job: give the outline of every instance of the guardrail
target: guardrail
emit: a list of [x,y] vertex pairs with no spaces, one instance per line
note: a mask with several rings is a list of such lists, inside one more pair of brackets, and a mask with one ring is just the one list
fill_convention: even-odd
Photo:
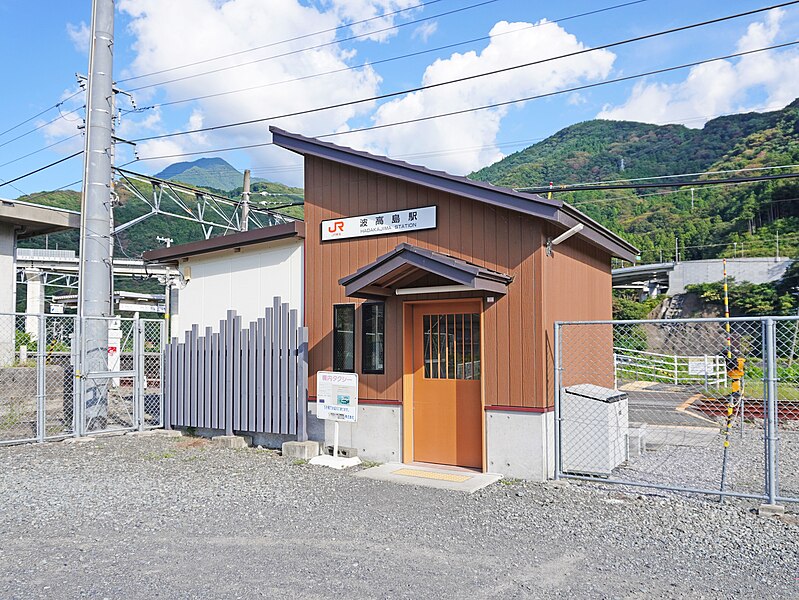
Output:
[[654,382],[670,383],[675,385],[688,384],[700,384],[710,387],[724,386],[727,382],[726,362],[722,355],[671,355],[649,352],[614,346],[614,380],[617,384],[620,378],[625,380],[642,378]]

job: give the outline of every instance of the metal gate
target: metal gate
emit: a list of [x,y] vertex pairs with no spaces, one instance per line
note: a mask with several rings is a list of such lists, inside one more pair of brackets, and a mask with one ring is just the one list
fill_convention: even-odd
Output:
[[[163,426],[162,396],[164,332],[164,320],[131,318],[79,318],[74,315],[0,314],[0,444],[41,441],[113,431],[143,430]],[[103,333],[100,343],[89,344],[85,332],[92,326]]]
[[561,322],[555,324],[554,360],[556,440],[556,476],[690,492],[761,499],[772,504],[778,501],[799,501],[799,472],[780,465],[794,464],[799,456],[799,357],[797,351],[799,320],[795,317],[764,317],[758,318]]

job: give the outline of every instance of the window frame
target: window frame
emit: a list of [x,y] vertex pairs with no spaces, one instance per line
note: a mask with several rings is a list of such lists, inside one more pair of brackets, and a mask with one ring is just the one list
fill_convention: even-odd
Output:
[[[385,374],[386,327],[386,303],[382,301],[369,301],[361,304],[361,372],[364,374],[375,374],[380,375]],[[377,307],[382,307],[382,331],[379,332],[381,337],[383,364],[381,369],[374,369],[368,368],[366,364],[367,354],[366,350],[367,346],[367,331],[365,325],[368,308]]]
[[[357,332],[357,319],[356,304],[352,303],[340,303],[333,305],[333,313],[332,332],[333,336],[332,353],[332,370],[335,372],[354,373],[356,368],[357,360],[356,336]],[[336,349],[336,345],[339,333],[336,327],[337,310],[349,308],[352,312],[352,330],[351,334],[352,340],[352,369],[337,368],[336,360],[337,354]],[[343,331],[340,335],[344,335]]]

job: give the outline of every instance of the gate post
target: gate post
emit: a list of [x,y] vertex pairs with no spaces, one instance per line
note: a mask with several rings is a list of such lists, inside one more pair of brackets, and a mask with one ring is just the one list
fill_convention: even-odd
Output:
[[37,400],[37,440],[42,443],[46,436],[46,373],[45,369],[46,359],[46,341],[45,314],[39,314],[37,330],[38,332],[36,360]]
[[133,331],[133,369],[134,373],[133,378],[133,428],[143,432],[144,420],[144,408],[143,404],[144,396],[144,370],[143,368],[144,346],[142,342],[142,323],[137,312],[135,312],[132,325]]
[[561,384],[561,346],[562,322],[555,322],[554,327],[554,340],[553,344],[554,364],[554,412],[553,416],[554,422],[554,460],[555,464],[554,473],[554,479],[559,480],[561,476],[561,427],[560,406]]
[[772,318],[766,318],[763,323],[764,331],[764,342],[763,356],[765,360],[765,367],[764,371],[766,396],[765,403],[764,435],[766,447],[766,462],[765,466],[766,478],[766,490],[767,504],[760,507],[760,512],[767,514],[781,513],[784,509],[777,505],[778,484],[777,457],[778,448],[777,421],[776,356],[776,324]]
[[85,428],[84,405],[84,385],[83,368],[85,363],[84,350],[83,329],[84,317],[78,316],[74,316],[74,336],[72,345],[72,351],[74,359],[73,374],[73,408],[74,436],[79,437],[84,435]]

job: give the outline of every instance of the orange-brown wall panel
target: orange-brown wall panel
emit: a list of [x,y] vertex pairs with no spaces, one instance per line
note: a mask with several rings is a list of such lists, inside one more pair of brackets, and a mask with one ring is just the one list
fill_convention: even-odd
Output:
[[[484,303],[483,368],[485,405],[547,407],[546,343],[551,343],[551,321],[563,313],[553,307],[549,315],[544,308],[557,298],[547,291],[550,286],[569,285],[582,279],[597,278],[596,290],[607,289],[607,303],[610,307],[610,271],[602,266],[610,259],[590,256],[591,266],[584,265],[579,251],[572,259],[558,259],[559,263],[568,263],[569,276],[542,273],[541,261],[543,224],[537,219],[425,187],[318,158],[306,157],[306,324],[309,329],[310,394],[315,395],[315,372],[332,368],[332,305],[339,303],[355,303],[359,308],[362,301],[347,298],[337,281],[405,242],[454,256],[515,277],[506,296],[495,295],[494,303]],[[321,221],[333,218],[408,209],[436,205],[438,225],[436,229],[320,243]],[[394,296],[386,302],[385,375],[361,375],[360,397],[366,399],[402,401],[402,300]],[[361,308],[356,311],[356,371],[360,372]],[[413,300],[449,298],[453,295],[413,296]],[[601,309],[587,311],[594,317]],[[566,311],[571,320],[577,313]]]

